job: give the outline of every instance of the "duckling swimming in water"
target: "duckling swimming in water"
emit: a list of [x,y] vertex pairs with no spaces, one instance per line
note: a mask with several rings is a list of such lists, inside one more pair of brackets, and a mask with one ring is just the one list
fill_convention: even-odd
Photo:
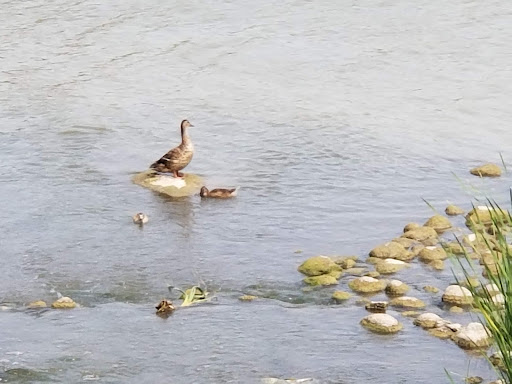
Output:
[[148,216],[143,213],[136,213],[132,218],[134,223],[140,225],[146,224],[149,221]]
[[238,191],[240,187],[238,187],[231,189],[221,189],[223,188],[214,189],[210,191],[204,186],[203,186],[200,191],[200,196],[203,198],[207,197],[212,198],[228,198],[237,196]]
[[183,177],[183,173],[178,172],[183,169],[189,164],[192,159],[194,151],[194,146],[188,134],[187,129],[194,126],[187,120],[183,120],[181,123],[181,133],[182,141],[180,145],[174,148],[169,151],[157,161],[153,163],[150,167],[158,172],[167,173],[173,173],[174,178]]

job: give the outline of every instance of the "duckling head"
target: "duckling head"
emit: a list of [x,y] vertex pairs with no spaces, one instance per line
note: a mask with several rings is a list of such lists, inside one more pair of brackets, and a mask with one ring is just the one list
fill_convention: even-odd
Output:
[[200,191],[200,196],[203,197],[207,197],[209,192],[207,188],[204,186],[203,186]]
[[186,119],[181,122],[181,128],[184,129],[188,128],[189,127],[193,127],[193,125]]

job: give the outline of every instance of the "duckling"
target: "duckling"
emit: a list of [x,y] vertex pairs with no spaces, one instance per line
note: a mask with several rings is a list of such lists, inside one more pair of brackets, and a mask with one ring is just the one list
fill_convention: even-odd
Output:
[[223,188],[214,189],[210,191],[204,186],[203,186],[200,191],[200,196],[204,198],[206,197],[215,198],[228,198],[237,196],[238,191],[240,187],[238,187],[231,189],[221,189]]
[[159,315],[168,315],[173,312],[175,308],[172,302],[169,300],[163,299],[155,308],[157,309],[156,314]]
[[169,151],[157,161],[153,163],[150,167],[158,172],[167,173],[173,173],[174,178],[183,177],[183,173],[178,172],[183,169],[189,164],[192,159],[194,151],[194,146],[188,134],[187,129],[194,126],[187,120],[183,120],[181,123],[181,135],[182,141],[180,145],[174,148]]
[[143,213],[136,213],[132,218],[134,223],[140,225],[146,224],[149,221],[148,216]]

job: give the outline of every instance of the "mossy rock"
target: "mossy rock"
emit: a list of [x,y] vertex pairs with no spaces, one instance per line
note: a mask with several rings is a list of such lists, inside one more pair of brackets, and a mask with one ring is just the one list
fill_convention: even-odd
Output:
[[458,242],[456,241],[452,241],[454,242],[445,243],[444,242],[443,247],[447,254],[455,255],[464,255],[466,251],[464,247]]
[[445,210],[445,213],[450,216],[464,215],[464,210],[457,206],[453,205],[448,205]]
[[407,238],[422,242],[423,241],[430,239],[434,239],[434,240],[438,238],[438,234],[435,229],[434,229],[430,227],[421,227],[405,232],[401,237]]
[[376,265],[375,267],[377,272],[381,274],[390,274],[395,273],[409,266],[410,265],[402,261],[394,259],[386,259],[381,262],[377,264]]
[[427,263],[437,260],[445,260],[448,256],[446,252],[443,248],[439,247],[426,247],[420,251],[418,255],[420,260],[421,261]]
[[388,295],[393,296],[399,296],[403,295],[409,291],[410,287],[405,283],[399,280],[391,280],[387,285],[385,290]]
[[430,329],[428,329],[428,333],[431,335],[436,337],[440,339],[450,339],[455,333],[454,331],[448,328],[449,327],[441,326],[443,327],[438,327]]
[[464,349],[477,349],[486,348],[491,345],[491,339],[486,329],[482,324],[478,322],[470,323],[467,326],[463,327],[452,336],[452,340],[460,347]]
[[384,301],[370,301],[372,302],[366,304],[365,307],[366,311],[381,313],[385,313],[388,305],[388,302]]
[[374,278],[366,276],[364,276],[355,279],[349,282],[349,286],[353,291],[361,293],[372,293],[379,292],[384,290],[386,286],[386,282],[384,281],[378,280]]
[[304,262],[298,267],[298,271],[303,274],[307,276],[317,276],[327,274],[334,271],[340,271],[343,269],[338,265],[330,258],[326,256],[316,256],[308,259]]
[[334,270],[326,274],[327,275],[334,277],[336,280],[340,279],[343,274],[343,271],[341,270]]
[[467,288],[457,285],[449,285],[446,289],[442,297],[442,301],[450,304],[461,305],[470,305],[473,301],[473,297],[471,293]]
[[408,311],[404,311],[400,312],[401,315],[405,317],[414,318],[420,315],[421,313],[422,312],[411,310],[406,310]]
[[424,225],[426,227],[430,227],[434,229],[437,233],[441,233],[451,228],[452,224],[449,219],[441,215],[435,215],[431,217],[430,217]]
[[403,231],[405,233],[411,230],[413,230],[421,227],[421,225],[417,223],[413,222],[412,222],[405,225]]
[[332,300],[333,299],[338,302],[342,302],[347,300],[351,298],[352,294],[348,292],[340,291],[335,291],[332,296]]
[[53,308],[60,309],[71,309],[76,307],[77,305],[71,298],[67,297],[61,297],[61,298],[55,301],[52,305]]
[[421,300],[413,297],[402,296],[402,297],[395,298],[391,300],[390,305],[395,307],[406,308],[413,308],[420,309],[425,308],[426,304]]
[[243,295],[238,298],[240,301],[247,302],[253,301],[259,298],[257,296],[249,295]]
[[358,257],[356,256],[335,256],[330,258],[343,269],[348,269],[353,267],[356,265]]
[[466,220],[466,226],[471,229],[478,229],[480,225],[487,226],[494,225],[494,220],[501,226],[510,226],[511,224],[510,214],[507,210],[493,209],[492,207],[484,206],[479,206],[474,208],[465,216]]
[[444,261],[442,260],[436,260],[432,261],[427,265],[434,269],[439,271],[444,270],[445,266]]
[[430,293],[434,293],[434,294],[439,292],[439,289],[436,287],[429,285],[423,287],[423,290]]
[[344,272],[345,274],[355,276],[361,276],[365,274],[367,270],[366,268],[362,267],[354,267],[344,270]]
[[414,320],[414,325],[419,326],[425,329],[428,329],[435,328],[438,323],[438,322],[442,320],[442,318],[436,314],[432,313],[424,313],[420,315]]
[[456,306],[452,306],[449,308],[449,312],[459,314],[464,313],[464,309],[460,307]]
[[401,244],[405,249],[409,249],[410,248],[417,243],[415,240],[401,237],[397,238],[395,238],[391,241]]
[[471,169],[470,172],[473,175],[481,177],[497,177],[501,176],[502,172],[501,168],[498,165],[490,163],[489,164],[485,164],[481,166]]
[[370,258],[371,257],[382,259],[386,259],[409,260],[415,257],[411,253],[406,250],[403,245],[396,242],[392,241],[387,243],[380,245],[374,248],[369,254]]
[[202,180],[198,175],[185,173],[183,178],[175,178],[171,175],[159,174],[152,170],[148,170],[137,174],[131,179],[136,184],[171,197],[181,197],[190,196],[198,193],[200,189],[204,184]]
[[387,314],[381,313],[376,313],[367,316],[360,321],[361,325],[370,330],[377,333],[381,333],[388,334],[395,333],[401,330],[404,326],[393,317]]
[[27,307],[32,309],[37,308],[45,308],[47,307],[47,303],[45,301],[39,300],[37,301],[36,301],[29,303]]
[[370,277],[375,278],[376,278],[380,276],[380,273],[376,271],[368,271],[368,272],[363,275]]
[[326,275],[312,276],[308,277],[303,280],[306,284],[313,286],[322,286],[337,285],[338,281],[335,277],[325,274]]

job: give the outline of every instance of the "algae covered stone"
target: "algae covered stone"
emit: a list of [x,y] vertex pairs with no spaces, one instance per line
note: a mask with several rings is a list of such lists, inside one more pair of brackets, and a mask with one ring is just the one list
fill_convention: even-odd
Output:
[[438,322],[442,320],[442,318],[436,314],[432,313],[424,313],[420,315],[414,320],[414,324],[423,328],[426,329],[434,328]]
[[338,280],[334,277],[326,274],[327,275],[311,276],[308,277],[303,280],[306,284],[313,286],[323,286],[336,285],[338,284]]
[[400,260],[409,260],[415,256],[410,257],[410,252],[407,251],[403,245],[394,241],[392,241],[387,243],[380,245],[374,248],[369,254],[370,258],[371,257],[382,259],[386,259],[390,258]]
[[332,259],[326,256],[316,256],[308,259],[304,262],[298,267],[298,271],[307,276],[317,276],[329,273],[333,271],[342,271],[341,267],[335,263]]
[[370,301],[372,302],[366,304],[365,307],[365,309],[371,312],[385,313],[388,305],[388,302],[384,301]]
[[395,307],[408,308],[413,308],[420,309],[425,307],[427,305],[421,300],[413,297],[403,296],[401,297],[395,298],[391,300],[390,305]]
[[47,305],[45,301],[39,300],[37,301],[35,301],[28,304],[28,308],[43,308],[47,307]]
[[460,347],[466,349],[485,348],[490,346],[491,340],[485,327],[481,323],[477,322],[473,322],[462,328],[457,332],[453,335],[452,340]]
[[[510,225],[510,219],[508,210],[493,209],[492,207],[484,206],[478,206],[469,211],[465,217],[466,219],[466,226],[469,228],[478,228],[478,225],[482,225],[487,226],[494,224],[493,220],[497,221],[499,224],[503,224]],[[476,240],[476,234],[475,237]]]
[[412,222],[407,224],[406,224],[403,230],[404,233],[408,232],[408,231],[416,229],[421,227],[421,225],[417,223]]
[[401,236],[403,237],[419,241],[425,241],[430,239],[434,240],[438,238],[438,234],[435,229],[434,229],[430,227],[421,227],[406,232]]
[[500,167],[499,166],[495,164],[489,163],[490,164],[485,164],[481,166],[471,169],[470,172],[473,175],[481,177],[500,177],[502,172]]
[[457,206],[453,205],[448,205],[445,210],[445,213],[450,216],[453,216],[460,215],[464,214],[464,210]]
[[76,307],[76,304],[71,298],[67,297],[61,297],[61,298],[55,301],[52,305],[53,308],[62,309],[71,309]]
[[378,280],[374,278],[365,276],[354,279],[348,283],[349,287],[356,292],[365,293],[372,293],[379,292],[384,290],[386,286],[386,282],[384,281]]
[[381,274],[390,274],[395,273],[409,266],[410,265],[402,261],[394,259],[386,259],[381,262],[377,264],[376,265],[375,267],[377,272]]
[[332,300],[333,299],[336,301],[340,302],[348,300],[352,295],[348,292],[340,291],[335,291],[332,296]]
[[436,270],[443,270],[445,266],[443,260],[435,260],[428,263],[428,267],[429,266]]
[[238,298],[240,301],[247,302],[253,301],[257,299],[258,299],[258,297],[253,295],[243,295]]
[[428,263],[437,260],[445,260],[448,256],[446,252],[443,248],[439,247],[431,246],[429,246],[424,248],[420,251],[418,255],[420,260],[426,263]]
[[449,219],[441,215],[435,215],[431,217],[430,217],[424,225],[426,227],[430,227],[436,230],[436,232],[440,233],[445,231],[451,228],[453,226],[452,225]]
[[439,291],[440,290],[436,287],[429,285],[423,287],[423,290],[430,293],[438,293]]
[[397,296],[399,296],[403,295],[408,292],[410,288],[409,287],[408,285],[399,280],[391,280],[387,285],[385,290],[388,295]]
[[375,313],[367,316],[360,321],[361,325],[370,330],[374,332],[388,334],[397,332],[401,330],[403,326],[400,322],[392,316],[387,314],[381,313]]
[[456,285],[449,285],[446,289],[442,297],[442,301],[450,304],[461,305],[468,305],[473,302],[473,298],[471,292],[467,288]]

